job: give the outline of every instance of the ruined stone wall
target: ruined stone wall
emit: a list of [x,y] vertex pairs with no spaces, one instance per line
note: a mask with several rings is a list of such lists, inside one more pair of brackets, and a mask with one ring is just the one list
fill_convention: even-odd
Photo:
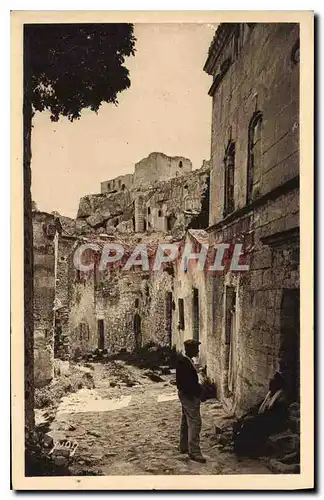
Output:
[[188,174],[183,178],[175,178],[168,181],[159,183],[155,188],[153,192],[148,194],[145,208],[146,226],[150,230],[165,232],[178,228],[184,229],[197,214],[199,214],[202,208],[202,202],[208,187],[209,170],[206,164],[202,169],[196,170]]
[[70,339],[70,353],[72,357],[77,357],[80,353],[83,354],[90,352],[98,347],[97,325],[95,301],[94,276],[92,272],[85,275],[81,275],[71,267],[70,273],[71,285],[70,295],[71,293],[69,321]]
[[164,181],[174,177],[181,176],[191,171],[192,169],[192,164],[190,160],[186,158],[178,156],[174,157],[170,157],[162,153],[153,152],[146,158],[135,164],[134,183],[136,185],[148,185],[160,181]]
[[37,211],[33,213],[33,237],[34,259],[34,372],[35,386],[42,386],[49,382],[54,377],[54,319],[53,312],[55,292],[55,288],[54,269],[55,265],[54,242],[55,227],[54,226],[54,217],[49,214]]
[[226,148],[230,140],[235,142],[234,206],[237,210],[246,204],[247,174],[248,133],[249,123],[255,111],[261,111],[263,115],[262,124],[262,168],[260,181],[258,187],[258,196],[262,195],[298,174],[299,168],[298,138],[299,137],[299,64],[292,60],[292,52],[299,35],[298,25],[283,23],[257,23],[249,33],[240,52],[228,70],[213,96],[211,159],[212,163],[210,209],[210,225],[217,222],[223,218],[224,188],[224,158]]
[[123,186],[128,189],[130,189],[133,184],[134,180],[134,178],[133,174],[125,174],[101,183],[101,193],[107,193],[115,190],[119,191],[123,189]]

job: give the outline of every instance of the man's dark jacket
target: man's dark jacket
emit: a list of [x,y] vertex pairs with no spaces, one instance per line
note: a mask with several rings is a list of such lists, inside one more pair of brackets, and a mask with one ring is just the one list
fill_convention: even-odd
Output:
[[188,399],[192,399],[196,397],[200,398],[201,394],[201,386],[200,386],[197,372],[189,358],[180,354],[178,357],[176,369],[176,383],[178,390],[185,395]]

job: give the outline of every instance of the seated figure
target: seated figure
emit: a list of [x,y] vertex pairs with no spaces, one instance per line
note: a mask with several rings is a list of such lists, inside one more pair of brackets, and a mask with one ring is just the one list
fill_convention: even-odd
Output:
[[287,424],[288,410],[284,388],[284,379],[280,373],[276,372],[269,382],[269,391],[261,404],[255,407],[237,421],[233,426],[233,437],[234,451],[239,455],[256,456],[261,455],[268,438],[271,434],[284,430]]

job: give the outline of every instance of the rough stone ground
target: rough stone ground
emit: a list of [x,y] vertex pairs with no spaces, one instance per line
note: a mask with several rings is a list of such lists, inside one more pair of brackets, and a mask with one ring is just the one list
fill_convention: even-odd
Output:
[[87,367],[93,371],[96,389],[84,389],[63,398],[51,427],[51,434],[55,440],[66,438],[79,444],[71,465],[72,473],[113,475],[174,474],[270,474],[270,470],[258,460],[248,459],[237,459],[233,452],[222,450],[213,444],[212,437],[215,425],[223,425],[225,414],[220,405],[215,399],[203,403],[201,408],[203,424],[201,436],[201,448],[207,460],[206,465],[191,461],[187,455],[182,455],[177,451],[180,414],[180,408],[174,383],[174,375],[165,375],[162,382],[154,382],[144,375],[145,371],[126,364],[122,361],[115,361],[106,364],[94,363]]

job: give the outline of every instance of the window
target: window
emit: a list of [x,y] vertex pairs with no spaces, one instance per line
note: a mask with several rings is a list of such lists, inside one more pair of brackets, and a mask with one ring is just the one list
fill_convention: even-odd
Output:
[[111,186],[111,185],[109,182],[107,185],[107,189],[110,190]]
[[179,168],[182,168],[183,167],[183,163],[180,159],[179,164]]
[[248,154],[247,177],[247,203],[249,203],[256,197],[258,193],[261,171],[261,156],[262,122],[262,113],[258,111],[259,112],[254,113],[249,125],[248,136]]
[[151,213],[150,207],[147,207],[147,214],[150,215]]
[[178,300],[179,318],[179,328],[180,330],[184,330],[185,329],[184,312],[184,300],[183,298],[179,298]]
[[234,181],[235,159],[235,145],[231,140],[226,150],[224,161],[224,214],[223,212],[224,217],[233,212],[234,208]]
[[138,308],[139,306],[139,300],[137,297],[135,300],[135,308]]
[[158,211],[158,216],[161,217],[162,217],[162,211],[160,208]]

